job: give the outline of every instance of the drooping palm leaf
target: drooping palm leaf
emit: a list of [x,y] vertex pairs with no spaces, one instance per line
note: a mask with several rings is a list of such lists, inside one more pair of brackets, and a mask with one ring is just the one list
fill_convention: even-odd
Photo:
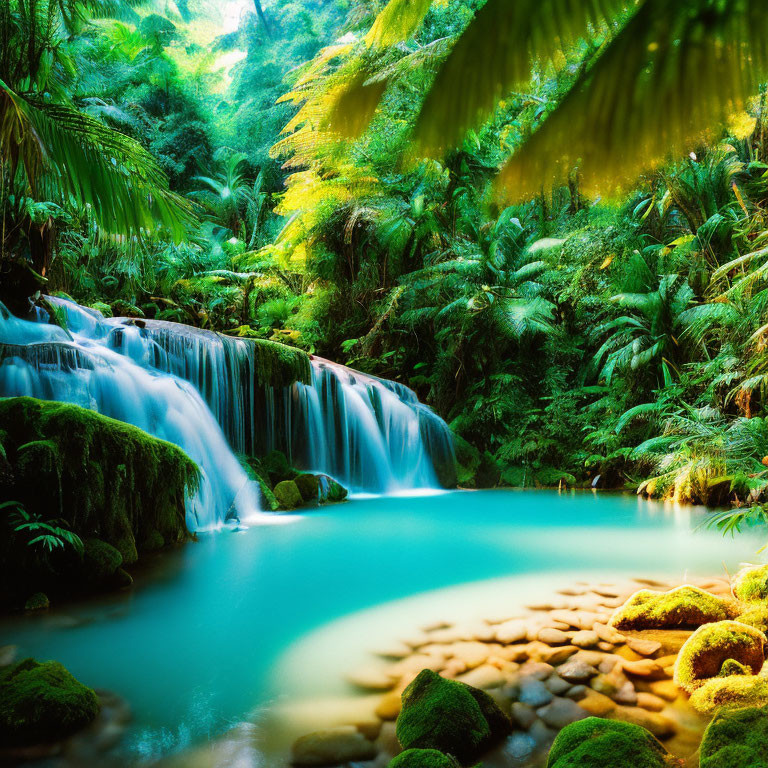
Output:
[[565,179],[577,164],[587,190],[608,193],[621,188],[640,173],[656,166],[669,154],[692,151],[705,136],[705,131],[722,125],[730,113],[743,108],[768,70],[768,16],[758,0],[690,0],[673,4],[663,0],[646,0],[609,43],[589,71],[584,73],[557,108],[508,163],[500,176],[500,184],[510,197],[524,198]]
[[32,192],[44,198],[89,209],[101,232],[110,235],[141,238],[161,227],[167,228],[174,239],[181,240],[185,233],[185,226],[193,217],[189,202],[169,190],[166,177],[149,153],[136,141],[106,126],[94,118],[68,105],[50,103],[38,96],[16,94],[0,80],[0,156],[10,159],[11,170],[21,169]]
[[488,0],[462,34],[440,69],[421,110],[415,132],[415,138],[420,149],[429,153],[435,153],[456,143],[467,129],[475,126],[492,111],[496,104],[513,86],[527,81],[530,77],[532,62],[553,57],[566,46],[588,33],[589,25],[600,26],[634,4],[627,0]]
[[365,39],[368,45],[383,47],[395,44],[410,37],[420,25],[431,4],[431,0],[391,0],[378,15]]

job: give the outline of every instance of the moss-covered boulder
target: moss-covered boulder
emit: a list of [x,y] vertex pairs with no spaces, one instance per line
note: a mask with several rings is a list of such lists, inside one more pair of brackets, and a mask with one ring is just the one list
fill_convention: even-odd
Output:
[[706,729],[700,749],[700,768],[768,768],[768,707],[725,710],[718,713]]
[[50,602],[48,596],[42,592],[36,592],[27,599],[23,608],[27,611],[47,610],[50,606]]
[[611,619],[611,625],[617,629],[625,631],[653,629],[696,627],[712,622],[722,621],[733,617],[737,611],[732,603],[696,587],[685,585],[667,592],[660,592],[644,589],[635,593],[621,606],[617,609]]
[[94,691],[78,682],[60,663],[51,661],[40,663],[32,659],[26,659],[0,671],[0,746],[7,747],[27,746],[53,742],[68,736],[92,722],[99,712],[99,701]]
[[434,749],[408,749],[398,755],[390,761],[388,768],[459,768],[459,763],[451,756]]
[[278,483],[274,489],[274,494],[279,504],[281,509],[291,510],[301,506],[303,503],[303,499],[299,489],[295,481],[291,480],[287,480]]
[[113,546],[97,538],[88,538],[83,543],[83,569],[85,578],[103,582],[108,581],[123,564],[123,558],[120,552]]
[[767,638],[760,630],[736,621],[722,621],[701,626],[685,643],[678,654],[674,672],[674,682],[690,694],[709,680],[720,676],[728,660],[734,660],[745,666],[755,675],[759,674],[765,660],[764,647]]
[[737,599],[747,603],[760,603],[768,600],[768,565],[764,565],[757,567],[747,567],[738,572],[734,578],[732,586],[733,592]]
[[305,503],[313,503],[318,501],[319,495],[319,483],[318,479],[314,474],[307,473],[297,475],[294,481],[298,488],[302,498]]
[[285,454],[278,450],[273,450],[259,461],[261,472],[268,480],[271,487],[273,488],[279,483],[285,480],[293,480],[298,473],[292,468]]
[[434,672],[425,669],[407,686],[402,695],[402,707],[396,723],[396,737],[404,749],[430,749],[453,755],[464,764],[472,763],[494,744],[506,736],[511,730],[511,723],[489,695],[480,690],[460,682],[442,678]]
[[715,678],[706,682],[693,692],[690,699],[691,706],[699,712],[706,714],[712,714],[721,709],[730,709],[768,705],[768,680],[757,675],[738,673],[740,674]]
[[756,628],[764,632],[768,632],[768,604],[755,603],[748,606],[746,610],[735,617],[735,620]]
[[[23,600],[31,591],[40,590],[51,594],[72,589],[73,578],[83,574],[83,562],[90,570],[89,582],[137,560],[138,545],[149,531],[155,531],[168,544],[186,539],[186,497],[195,490],[200,475],[197,466],[176,446],[153,437],[135,427],[70,404],[20,397],[0,399],[0,431],[5,457],[11,471],[0,476],[0,497],[17,500],[33,521],[49,522],[84,539],[98,539],[102,544],[76,558],[62,548],[52,552],[44,570],[21,532],[0,538],[0,584],[18,584],[26,594],[10,594],[10,600]],[[17,576],[24,572],[26,585]]]
[[348,490],[331,477],[326,475],[318,475],[319,491],[319,501],[322,503],[338,503],[344,501],[348,495]]
[[640,726],[624,722],[590,717],[567,726],[558,734],[549,753],[547,768],[668,768],[676,763],[673,758],[652,734]]

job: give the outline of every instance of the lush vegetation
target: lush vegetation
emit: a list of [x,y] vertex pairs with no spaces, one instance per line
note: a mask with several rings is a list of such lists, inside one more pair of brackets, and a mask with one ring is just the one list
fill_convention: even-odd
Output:
[[652,496],[743,507],[718,519],[726,530],[748,519],[762,520],[768,456],[766,320],[768,157],[766,153],[765,16],[754,2],[621,3],[521,3],[514,12],[502,0],[393,3],[297,0],[275,5],[239,4],[223,29],[220,5],[200,0],[163,4],[98,0],[11,0],[0,14],[0,114],[3,299],[20,313],[35,290],[61,291],[108,314],[155,317],[288,344],[409,384],[451,424],[457,439],[461,483],[474,486],[586,484],[637,487]]

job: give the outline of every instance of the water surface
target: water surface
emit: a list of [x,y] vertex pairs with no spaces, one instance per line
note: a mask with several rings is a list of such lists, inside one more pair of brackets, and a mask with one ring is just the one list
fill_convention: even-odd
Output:
[[[306,635],[343,616],[431,590],[500,577],[604,572],[610,575],[720,575],[726,566],[732,573],[742,561],[755,561],[761,541],[751,534],[724,540],[719,533],[700,530],[701,511],[643,502],[631,495],[511,491],[447,492],[428,496],[360,499],[298,515],[274,516],[274,523],[205,535],[176,552],[160,556],[157,565],[140,574],[133,592],[66,607],[46,615],[19,618],[0,624],[0,643],[16,643],[23,654],[60,660],[88,685],[115,691],[130,702],[135,719],[122,747],[126,766],[171,749],[212,738],[277,697],[293,693],[303,674],[273,675],[283,659]],[[353,625],[361,636],[346,638],[351,646],[371,647],[375,642],[360,621]]]

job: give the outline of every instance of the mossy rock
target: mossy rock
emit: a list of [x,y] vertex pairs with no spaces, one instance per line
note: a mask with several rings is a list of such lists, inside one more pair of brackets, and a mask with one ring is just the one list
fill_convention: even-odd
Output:
[[152,528],[145,532],[143,537],[139,544],[138,549],[142,552],[153,552],[161,550],[165,547],[165,541],[161,533],[155,529]]
[[723,678],[738,675],[752,675],[752,671],[750,667],[732,658],[729,658],[724,661],[718,674],[718,677]]
[[[19,397],[0,399],[0,427],[6,459],[13,469],[11,479],[3,488],[3,495],[19,501],[29,514],[45,522],[55,519],[64,521],[57,524],[85,538],[96,538],[118,550],[123,561],[113,568],[109,558],[85,556],[84,561],[96,578],[115,571],[118,566],[133,563],[138,558],[136,541],[142,541],[150,531],[157,531],[165,542],[178,542],[187,538],[185,498],[197,488],[199,469],[177,446],[155,438],[135,427],[70,404]],[[7,574],[32,571],[27,547],[18,547],[19,537],[0,539],[0,583],[9,581]],[[80,559],[70,558],[71,568],[37,574],[40,578],[34,589],[64,591],[76,583],[87,569],[80,566]],[[19,601],[27,595],[17,594],[12,598]],[[32,591],[28,583],[24,591]]]
[[613,615],[610,622],[613,627],[624,631],[695,627],[712,622],[722,621],[733,617],[737,611],[732,603],[696,587],[685,585],[667,592],[660,592],[644,589],[633,594]]
[[0,745],[7,747],[29,746],[53,742],[69,736],[92,722],[99,712],[99,701],[94,691],[78,682],[60,663],[52,661],[40,663],[32,659],[26,659],[0,671]]
[[388,768],[459,768],[459,763],[451,756],[434,749],[409,749],[402,752],[390,761]]
[[768,604],[751,604],[746,611],[738,615],[735,620],[756,628],[764,632],[768,632]]
[[317,502],[319,497],[319,482],[316,476],[308,473],[304,473],[297,476],[294,481],[298,488],[304,502],[308,503]]
[[678,764],[653,735],[639,725],[590,717],[567,726],[557,735],[549,754],[546,768],[667,768]]
[[706,682],[691,694],[690,703],[695,710],[704,714],[712,714],[721,709],[732,709],[768,705],[768,680],[760,676],[740,673],[736,675],[715,678]]
[[705,731],[700,750],[700,768],[768,768],[768,707],[719,711]]
[[266,473],[270,483],[273,488],[279,483],[285,480],[293,480],[298,473],[291,467],[285,454],[278,450],[273,450],[259,461],[263,473]]
[[50,606],[50,602],[48,596],[42,592],[36,592],[27,599],[23,608],[27,611],[47,610]]
[[402,707],[396,723],[396,735],[402,747],[407,750],[413,748],[435,750],[455,756],[463,764],[473,763],[489,748],[509,734],[512,725],[490,696],[484,692],[458,681],[444,679],[432,671],[424,669],[407,687],[402,694]]
[[85,578],[90,580],[109,581],[116,571],[123,563],[123,557],[118,549],[108,543],[96,538],[88,538],[83,543],[83,566]]
[[274,489],[274,494],[279,504],[281,509],[294,509],[303,505],[303,498],[295,481],[291,480],[287,480],[278,483]]
[[690,693],[703,685],[706,681],[719,676],[727,659],[734,660],[745,666],[755,675],[759,674],[765,660],[764,649],[766,637],[760,630],[736,621],[722,621],[701,626],[685,643],[678,654],[674,672],[674,680],[677,685]]
[[327,475],[318,475],[319,491],[319,499],[320,503],[338,503],[344,501],[348,495],[348,490],[335,480]]
[[111,314],[115,317],[121,317],[144,318],[145,316],[144,312],[137,306],[129,302],[122,300],[117,300],[111,303]]
[[732,587],[735,597],[743,602],[750,603],[761,603],[768,600],[768,565],[764,565],[757,567],[747,567],[739,571],[734,578]]

